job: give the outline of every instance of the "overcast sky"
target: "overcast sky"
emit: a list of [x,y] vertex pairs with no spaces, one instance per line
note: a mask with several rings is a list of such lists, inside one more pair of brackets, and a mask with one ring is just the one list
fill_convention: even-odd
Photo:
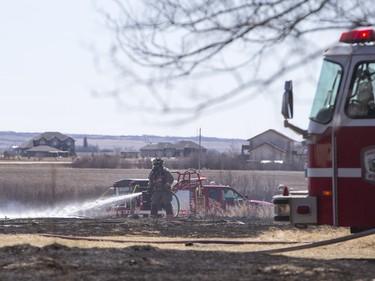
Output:
[[[115,100],[109,97],[95,97],[91,93],[99,88],[112,87],[113,80],[106,80],[96,67],[93,54],[89,49],[105,50],[110,44],[110,33],[101,24],[101,18],[89,0],[13,0],[0,2],[0,131],[34,132],[57,131],[70,134],[139,135],[180,136],[197,136],[200,127],[203,136],[227,138],[238,138],[247,139],[268,129],[275,129],[295,139],[300,138],[288,129],[283,128],[283,121],[280,112],[284,78],[274,84],[278,87],[271,97],[260,97],[219,113],[202,116],[194,121],[176,126],[156,125],[152,122],[144,120],[136,111],[127,112],[119,110]],[[307,128],[312,97],[315,91],[314,87],[303,87],[297,83],[295,89],[295,118],[291,123]],[[320,63],[313,71],[318,76]],[[289,77],[295,79],[299,77]]]

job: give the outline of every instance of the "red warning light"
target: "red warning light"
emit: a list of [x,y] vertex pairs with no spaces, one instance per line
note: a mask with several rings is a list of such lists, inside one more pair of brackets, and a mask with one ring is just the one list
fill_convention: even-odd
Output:
[[283,193],[282,195],[285,196],[289,196],[289,190],[287,186],[284,186]]
[[356,43],[360,43],[371,42],[375,41],[375,33],[373,29],[363,29],[361,30],[354,30],[346,32],[343,32],[341,36],[339,41],[345,43],[352,43],[350,44]]

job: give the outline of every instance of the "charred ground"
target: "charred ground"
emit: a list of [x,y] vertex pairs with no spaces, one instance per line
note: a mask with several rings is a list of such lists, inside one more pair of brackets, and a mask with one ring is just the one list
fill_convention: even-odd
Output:
[[[173,248],[164,248],[154,243],[131,244],[103,247],[98,243],[88,242],[85,247],[67,246],[62,239],[48,240],[44,246],[37,246],[15,240],[13,245],[4,246],[4,237],[18,239],[25,236],[42,238],[44,234],[77,236],[85,238],[100,237],[104,239],[136,237],[144,239],[164,239],[183,238],[188,240],[201,238],[210,239],[256,239],[267,233],[272,233],[275,229],[286,232],[291,230],[289,225],[274,224],[271,220],[253,219],[249,220],[237,219],[181,219],[171,222],[160,221],[156,222],[137,218],[104,220],[55,218],[4,220],[0,223],[0,234],[3,238],[3,246],[0,250],[0,280],[7,280],[85,280],[223,280],[372,280],[375,276],[375,258],[326,259],[322,257],[310,258],[299,258],[282,255],[256,253],[252,250],[227,251],[219,247],[217,249],[183,243]],[[335,247],[329,248],[325,251],[334,251]],[[314,231],[314,227],[305,231]]]

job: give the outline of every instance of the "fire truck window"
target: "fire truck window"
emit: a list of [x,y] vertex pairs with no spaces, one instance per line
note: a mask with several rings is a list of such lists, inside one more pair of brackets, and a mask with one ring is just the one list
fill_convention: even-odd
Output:
[[239,201],[243,200],[243,199],[242,195],[235,191],[231,189],[223,189],[223,196],[224,200],[229,201]]
[[217,190],[213,189],[210,189],[209,192],[209,198],[215,200],[215,201],[219,201],[218,193]]
[[351,86],[345,107],[346,113],[350,118],[357,119],[364,118],[366,119],[375,118],[374,93],[375,63],[371,63],[367,62],[358,65],[354,73]]
[[332,118],[336,100],[337,93],[339,88],[342,77],[342,67],[338,64],[325,60],[323,63],[318,84],[315,97],[313,104],[312,110],[310,115],[310,119],[320,123],[328,123]]

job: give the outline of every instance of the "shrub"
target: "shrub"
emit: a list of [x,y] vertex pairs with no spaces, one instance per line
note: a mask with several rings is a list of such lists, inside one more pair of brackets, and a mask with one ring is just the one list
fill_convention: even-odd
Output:
[[73,169],[74,168],[98,168],[102,169],[119,168],[122,166],[126,166],[124,162],[122,164],[124,165],[121,165],[120,158],[119,156],[101,155],[97,156],[94,156],[90,157],[86,156],[81,158],[77,158],[72,164]]
[[245,203],[237,204],[233,206],[229,206],[225,209],[222,208],[220,203],[211,199],[209,201],[209,205],[206,211],[202,213],[205,217],[211,220],[216,220],[227,217],[230,218],[250,218],[269,219],[273,217],[273,206],[256,206]]

